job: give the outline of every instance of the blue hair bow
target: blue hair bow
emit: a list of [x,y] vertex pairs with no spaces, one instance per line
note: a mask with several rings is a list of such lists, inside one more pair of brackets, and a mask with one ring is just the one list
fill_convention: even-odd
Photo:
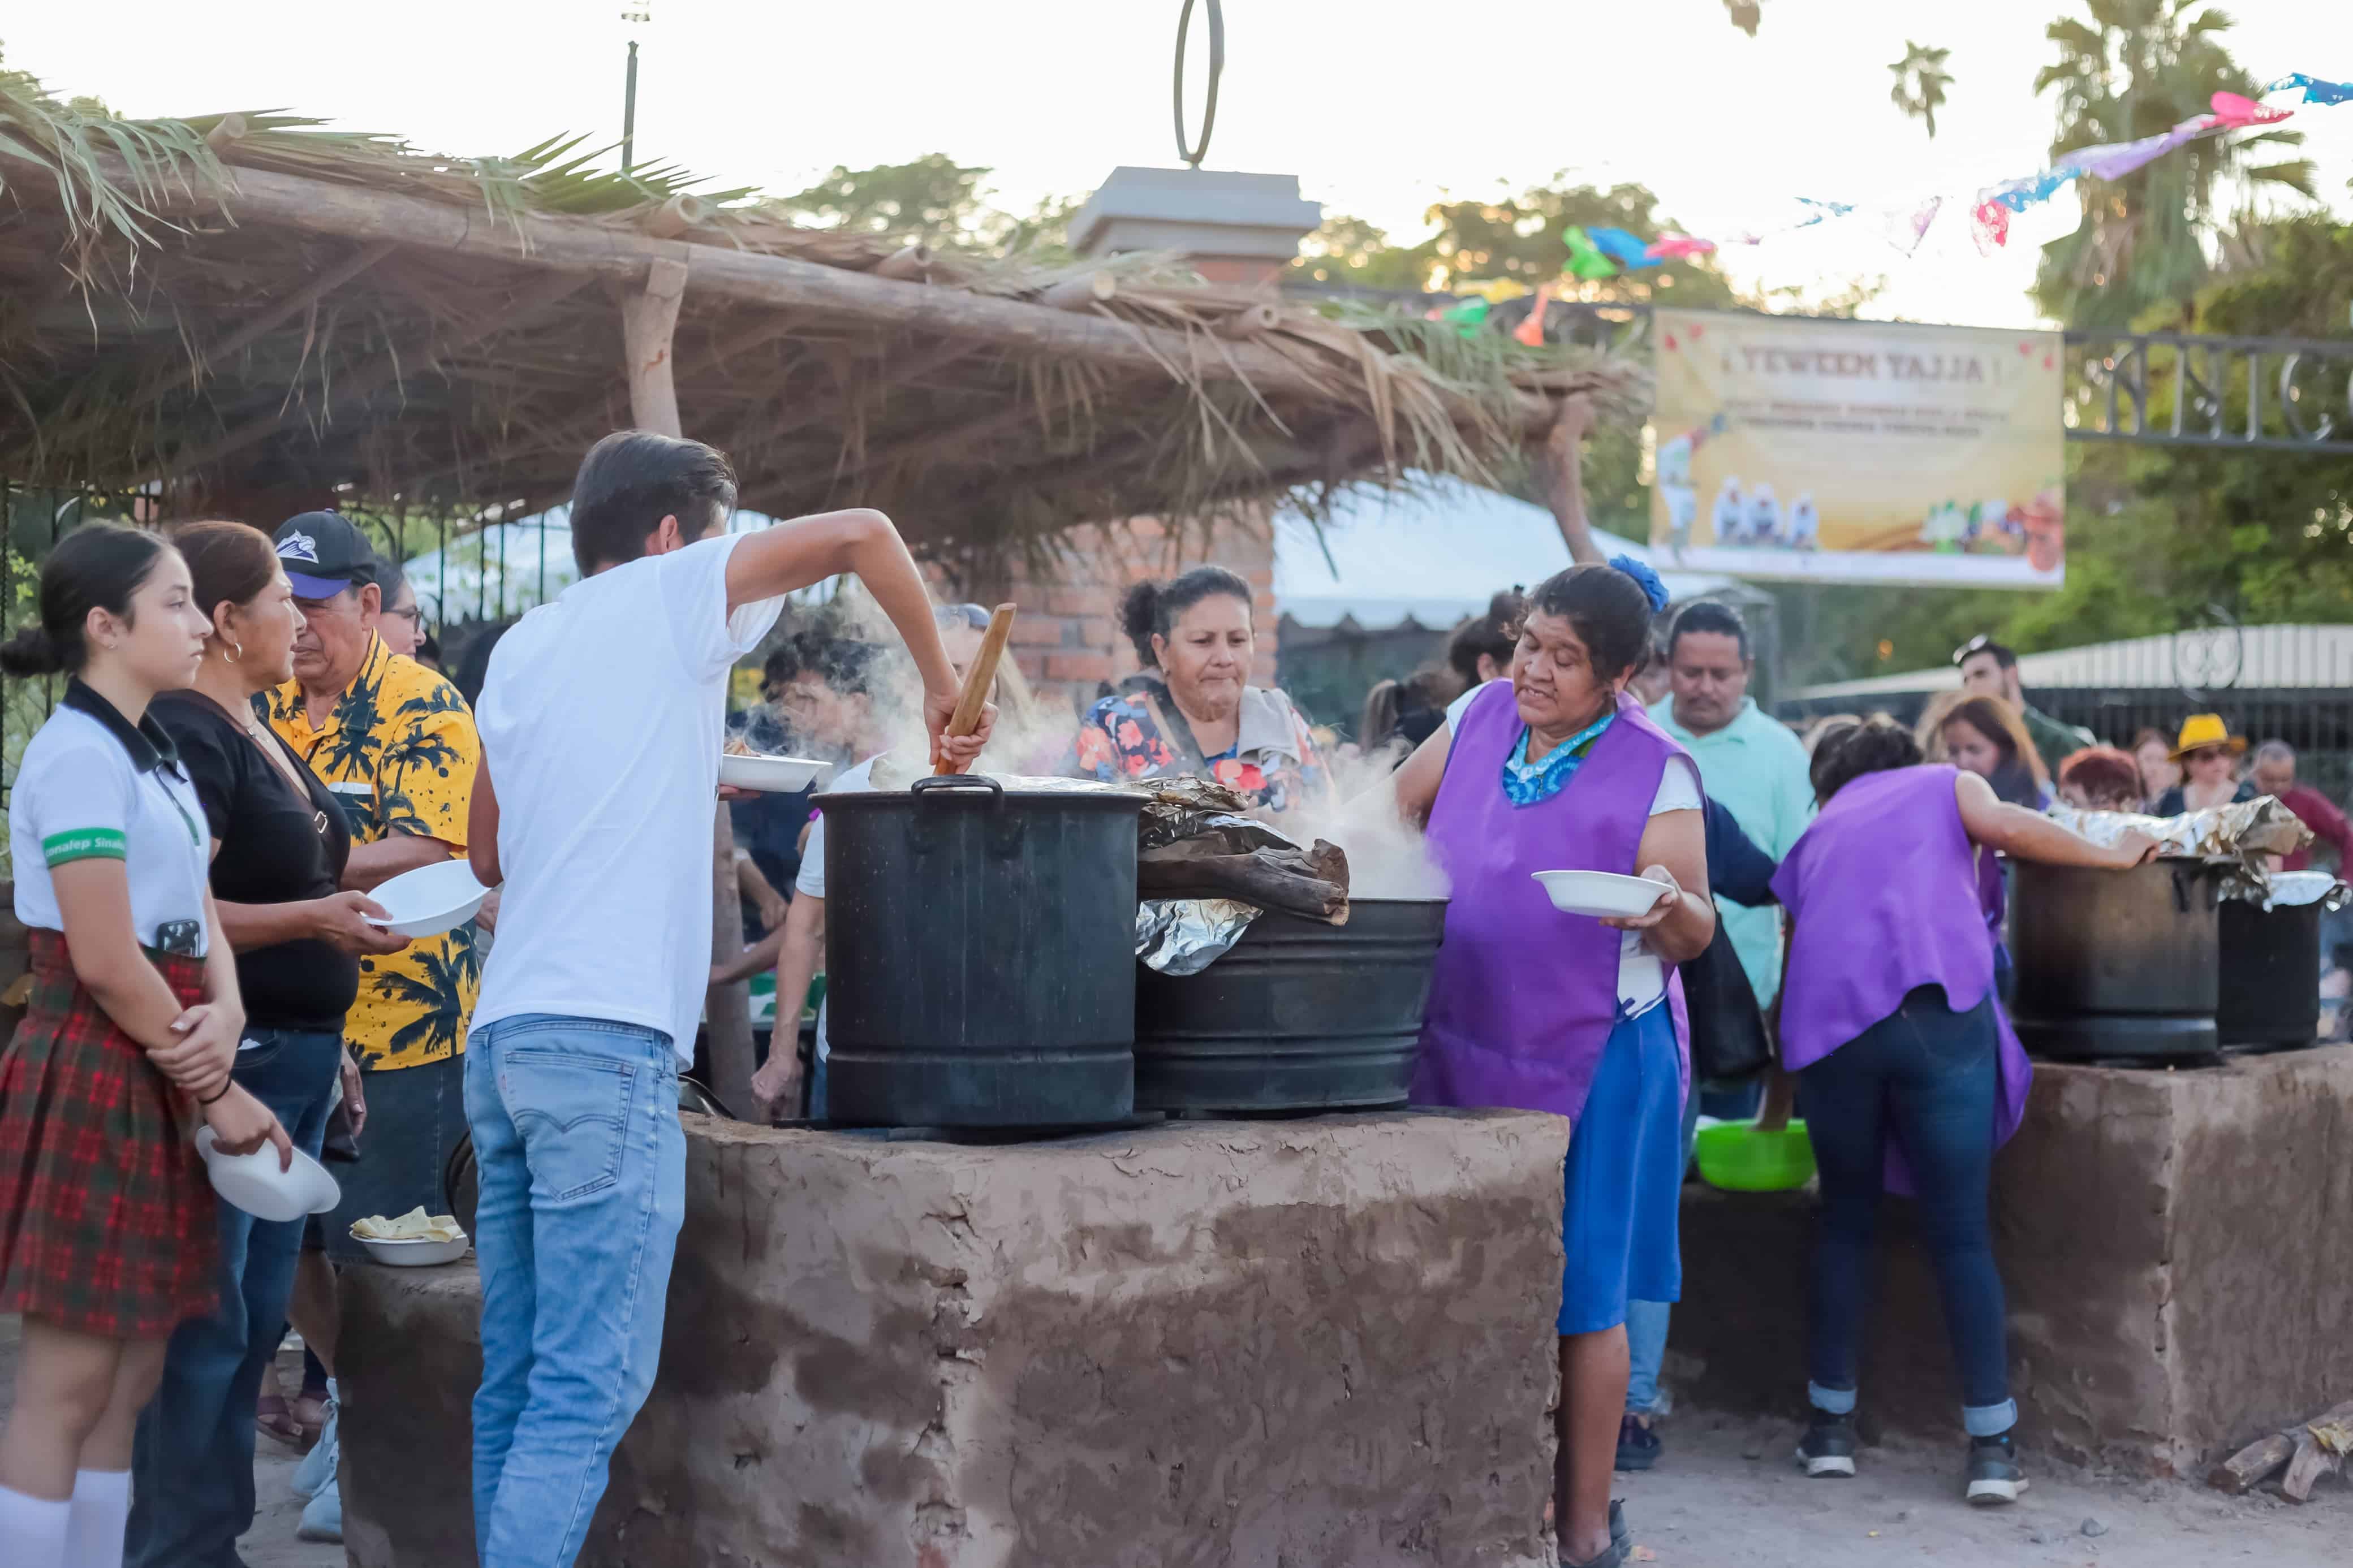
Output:
[[1633,579],[1643,592],[1653,614],[1662,612],[1670,603],[1670,594],[1662,580],[1650,565],[1632,557],[1623,554],[1609,558],[1608,563],[1610,567]]

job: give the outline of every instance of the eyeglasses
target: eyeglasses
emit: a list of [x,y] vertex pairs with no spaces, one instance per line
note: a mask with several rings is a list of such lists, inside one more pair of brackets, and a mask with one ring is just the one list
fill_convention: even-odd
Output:
[[1956,667],[1963,663],[1973,655],[1988,651],[1993,646],[1994,640],[1989,634],[1979,634],[1953,652],[1952,660]]
[[990,623],[990,611],[978,604],[965,603],[955,605],[935,606],[934,612],[936,626],[944,630],[960,624],[972,630],[985,631]]
[[406,608],[396,608],[385,610],[382,613],[387,616],[399,618],[407,621],[413,629],[422,629],[422,612],[419,606],[412,606]]
[[2223,748],[2202,748],[2187,753],[2185,760],[2191,763],[2206,762],[2226,758],[2231,754]]

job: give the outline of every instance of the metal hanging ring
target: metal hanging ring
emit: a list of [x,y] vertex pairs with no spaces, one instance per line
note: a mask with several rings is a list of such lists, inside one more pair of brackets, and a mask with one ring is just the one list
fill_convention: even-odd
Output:
[[1196,0],[1184,0],[1177,34],[1174,87],[1174,120],[1179,159],[1197,171],[1207,155],[1214,125],[1219,83],[1224,63],[1224,29],[1220,0],[1208,0],[1207,13],[1210,42],[1208,81],[1200,139],[1198,146],[1187,146],[1185,102],[1185,65],[1187,33]]

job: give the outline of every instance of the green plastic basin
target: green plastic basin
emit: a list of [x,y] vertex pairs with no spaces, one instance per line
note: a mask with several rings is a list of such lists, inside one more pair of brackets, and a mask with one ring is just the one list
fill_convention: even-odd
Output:
[[1784,1129],[1774,1131],[1759,1131],[1752,1121],[1727,1121],[1700,1128],[1695,1137],[1695,1157],[1702,1177],[1711,1185],[1722,1190],[1746,1192],[1787,1191],[1801,1186],[1816,1173],[1816,1163],[1804,1121],[1792,1119]]

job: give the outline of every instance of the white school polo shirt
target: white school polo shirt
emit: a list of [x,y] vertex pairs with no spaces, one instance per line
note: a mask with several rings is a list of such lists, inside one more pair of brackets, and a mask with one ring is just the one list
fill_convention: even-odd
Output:
[[49,874],[54,868],[85,858],[110,858],[124,863],[135,937],[144,948],[198,957],[207,951],[204,907],[209,857],[203,809],[169,737],[150,715],[134,727],[107,700],[76,679],[25,751],[9,802],[16,916],[26,926],[61,931],[64,924]]

